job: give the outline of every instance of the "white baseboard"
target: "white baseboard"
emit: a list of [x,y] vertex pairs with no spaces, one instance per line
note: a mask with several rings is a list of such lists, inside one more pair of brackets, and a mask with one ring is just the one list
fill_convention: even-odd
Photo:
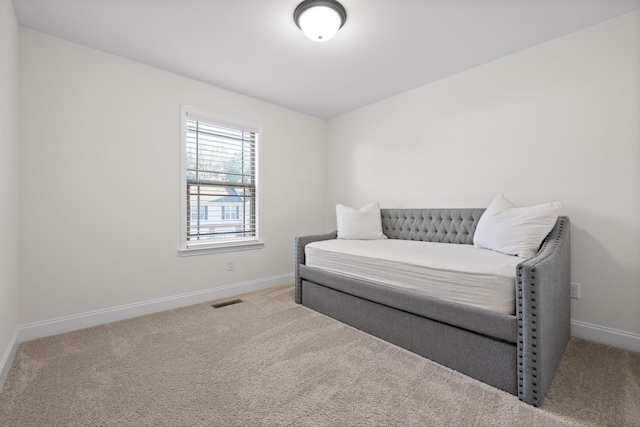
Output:
[[640,335],[638,334],[618,330],[588,323],[572,320],[571,323],[571,335],[575,337],[597,342],[632,351],[640,352]]
[[1,391],[7,377],[12,364],[13,360],[18,348],[19,343],[18,339],[19,331],[17,327],[0,361],[0,389]]
[[289,283],[294,281],[293,273],[259,280],[241,283],[163,298],[101,310],[39,322],[19,326],[18,343],[72,331],[139,316],[227,297]]

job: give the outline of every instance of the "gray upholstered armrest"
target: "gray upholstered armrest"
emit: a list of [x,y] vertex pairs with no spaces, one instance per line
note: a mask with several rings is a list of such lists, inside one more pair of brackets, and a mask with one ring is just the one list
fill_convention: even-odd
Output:
[[317,241],[328,240],[337,238],[337,230],[329,233],[319,235],[299,236],[295,237],[295,246],[294,250],[295,262],[295,302],[301,305],[301,293],[300,264],[305,264],[305,246],[310,243]]
[[562,215],[545,240],[536,256],[521,263],[517,269],[517,302],[518,334],[518,397],[525,402],[539,407],[552,380],[569,338],[570,334],[570,224],[568,217]]

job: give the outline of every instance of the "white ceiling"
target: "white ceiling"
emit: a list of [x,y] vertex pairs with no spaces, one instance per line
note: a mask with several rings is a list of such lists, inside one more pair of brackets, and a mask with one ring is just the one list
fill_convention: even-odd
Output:
[[640,8],[640,0],[340,0],[347,12],[347,21],[335,38],[325,43],[316,43],[307,39],[296,26],[292,18],[294,9],[301,0],[12,0],[20,25],[305,113],[322,118],[329,118],[541,43]]

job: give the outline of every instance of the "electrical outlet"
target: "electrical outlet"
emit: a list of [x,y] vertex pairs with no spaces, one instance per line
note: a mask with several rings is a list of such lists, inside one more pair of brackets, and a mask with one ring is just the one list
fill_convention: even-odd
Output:
[[577,283],[571,283],[570,286],[570,297],[574,299],[580,299],[580,287],[581,285]]
[[232,260],[228,260],[227,263],[227,271],[233,271],[234,269],[234,261]]

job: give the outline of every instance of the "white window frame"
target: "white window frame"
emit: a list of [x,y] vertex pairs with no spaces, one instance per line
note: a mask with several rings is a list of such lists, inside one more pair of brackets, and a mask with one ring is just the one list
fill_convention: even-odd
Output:
[[[184,256],[197,255],[210,253],[257,249],[263,248],[265,243],[262,238],[262,188],[261,184],[262,146],[263,135],[262,126],[233,119],[226,118],[194,107],[183,105],[181,109],[181,126],[180,133],[181,137],[180,152],[180,243],[179,255]],[[255,203],[255,236],[222,240],[213,242],[209,241],[187,241],[187,234],[187,155],[186,151],[187,145],[187,119],[193,119],[219,126],[245,130],[256,133],[255,154],[255,190],[256,194]]]

